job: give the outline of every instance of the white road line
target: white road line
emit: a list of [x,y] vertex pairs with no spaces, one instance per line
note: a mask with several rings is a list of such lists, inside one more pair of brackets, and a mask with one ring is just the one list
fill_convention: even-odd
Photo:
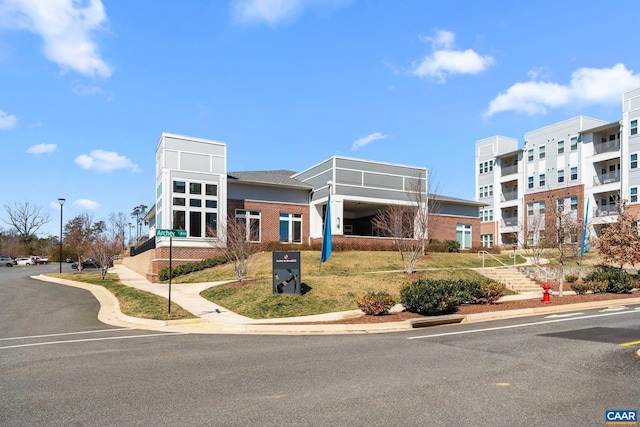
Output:
[[121,328],[115,329],[110,329],[82,331],[64,333],[41,335],[16,337],[0,338],[0,341],[29,339],[50,337],[71,335],[90,334],[95,333],[110,332],[129,331],[135,328]]
[[174,332],[170,333],[149,334],[143,335],[135,335],[119,337],[112,337],[96,338],[73,340],[57,341],[38,343],[22,344],[0,347],[0,350],[16,348],[38,346],[61,344],[76,343],[96,341],[116,340],[137,338],[152,337],[166,336],[173,335],[183,335],[188,334],[183,332]]
[[629,314],[637,314],[637,311],[626,311],[622,312],[618,312],[599,314],[590,315],[578,317],[565,318],[549,320],[527,323],[495,327],[453,332],[420,336],[406,338],[410,340],[426,338],[442,337],[444,336],[468,334],[482,332],[517,328],[547,324],[552,323],[572,321],[593,318]]

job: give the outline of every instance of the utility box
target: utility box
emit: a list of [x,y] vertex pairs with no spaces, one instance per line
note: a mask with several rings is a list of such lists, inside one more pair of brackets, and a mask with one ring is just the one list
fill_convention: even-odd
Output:
[[301,295],[300,252],[272,252],[272,259],[273,285],[273,294],[290,294]]

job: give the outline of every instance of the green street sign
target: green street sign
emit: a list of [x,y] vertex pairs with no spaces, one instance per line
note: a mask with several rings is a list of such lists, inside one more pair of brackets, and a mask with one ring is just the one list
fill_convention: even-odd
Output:
[[188,236],[187,235],[186,230],[172,229],[156,229],[155,237],[181,237],[183,238]]

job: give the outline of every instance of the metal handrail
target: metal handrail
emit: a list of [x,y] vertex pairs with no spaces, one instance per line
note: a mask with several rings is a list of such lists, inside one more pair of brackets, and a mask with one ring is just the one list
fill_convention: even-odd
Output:
[[548,270],[538,265],[539,264],[531,263],[533,264],[528,264],[528,266],[533,266],[543,271],[545,278],[545,283],[548,283]]
[[[478,251],[478,256],[482,256],[482,267],[484,270],[485,266],[485,254],[488,255],[496,261],[501,264],[505,267],[510,268],[514,268],[504,263],[496,257],[488,252],[483,250],[480,251]],[[514,267],[515,265],[515,257],[514,259]]]

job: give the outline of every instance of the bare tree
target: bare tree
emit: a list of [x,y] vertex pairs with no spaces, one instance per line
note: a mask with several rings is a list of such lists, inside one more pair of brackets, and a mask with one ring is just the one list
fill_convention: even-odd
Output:
[[[569,254],[575,253],[575,247],[578,243],[579,231],[582,229],[583,221],[577,217],[577,210],[573,209],[567,209],[564,203],[565,199],[557,199],[556,202],[551,204],[549,211],[553,221],[552,225],[555,232],[554,248],[557,249],[557,260],[559,264],[559,296],[563,297],[564,273],[564,266]],[[549,239],[550,243],[553,240]]]
[[[424,178],[416,177],[411,181],[410,189],[407,193],[408,203],[391,205],[379,211],[372,221],[373,225],[378,229],[383,236],[392,238],[395,245],[400,254],[405,272],[409,274],[413,273],[418,260],[424,253],[430,230],[434,230],[431,218],[431,212],[428,195],[428,186]],[[438,204],[434,202],[431,207],[435,208]]]
[[638,218],[630,213],[627,208],[626,201],[624,201],[617,206],[618,212],[618,216],[617,221],[610,224],[603,228],[601,234],[596,243],[601,255],[606,263],[616,265],[621,268],[626,264],[634,265],[640,262],[640,236],[638,232]]
[[120,247],[116,253],[125,248],[126,233],[126,229],[128,226],[128,222],[127,218],[125,214],[121,212],[117,213],[111,213],[108,218],[108,231],[110,235],[110,239],[119,243]]
[[541,261],[542,252],[548,244],[545,232],[546,228],[546,214],[543,210],[528,216],[525,223],[518,223],[517,230],[514,234],[518,245],[522,249],[525,256],[530,259],[533,264],[539,265]]
[[44,225],[50,221],[50,217],[47,213],[43,213],[40,207],[26,201],[24,202],[4,205],[5,210],[9,218],[9,221],[3,221],[14,228],[20,236],[26,250],[29,244],[36,236],[37,231]]
[[242,282],[246,279],[248,271],[250,259],[253,255],[263,250],[263,245],[258,240],[259,233],[258,224],[250,222],[249,223],[243,218],[236,218],[229,216],[226,229],[219,232],[208,226],[207,236],[217,236],[215,237],[209,237],[208,240],[212,246],[219,247],[220,242],[226,242],[226,246],[224,254],[228,261],[233,266],[234,272],[238,281]]
[[78,258],[78,271],[82,273],[82,258],[88,255],[90,252],[91,247],[95,240],[96,235],[99,231],[101,226],[100,223],[94,225],[92,216],[87,213],[82,213],[71,220],[65,225],[64,236],[64,243],[73,250]]

